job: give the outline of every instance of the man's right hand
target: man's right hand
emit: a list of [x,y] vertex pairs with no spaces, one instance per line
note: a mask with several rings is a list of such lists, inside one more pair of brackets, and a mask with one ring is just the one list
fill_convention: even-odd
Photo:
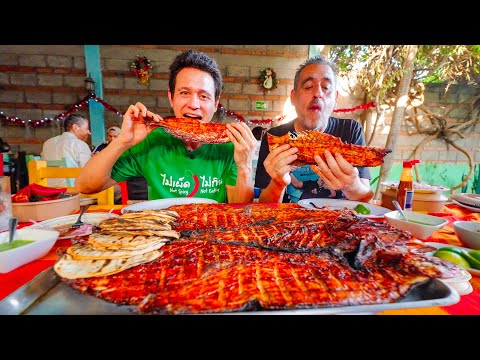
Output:
[[270,176],[273,182],[274,182],[280,187],[284,187],[288,186],[291,182],[290,172],[291,170],[291,163],[299,157],[296,154],[299,148],[293,147],[291,149],[289,144],[285,144],[278,147],[272,151],[267,156],[264,161],[264,166],[266,171]]
[[152,118],[147,120],[157,122],[163,120],[162,117],[147,110],[146,106],[139,102],[134,105],[130,105],[124,115],[120,134],[116,140],[123,144],[125,147],[129,148],[144,140],[145,138],[153,129],[152,127],[146,125],[146,121],[145,118]]

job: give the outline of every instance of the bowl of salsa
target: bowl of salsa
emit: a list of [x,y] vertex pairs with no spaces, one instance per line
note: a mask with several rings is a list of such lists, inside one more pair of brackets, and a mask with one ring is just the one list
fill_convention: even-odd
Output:
[[40,258],[46,255],[53,246],[59,235],[59,232],[54,230],[38,229],[23,228],[15,231],[14,237],[12,243],[9,243],[9,231],[1,232],[0,235],[0,273],[7,273],[23,265]]

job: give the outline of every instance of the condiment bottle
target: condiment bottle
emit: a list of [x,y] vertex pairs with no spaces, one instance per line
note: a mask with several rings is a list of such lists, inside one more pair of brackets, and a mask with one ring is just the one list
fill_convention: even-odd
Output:
[[420,163],[420,160],[412,160],[403,162],[403,167],[397,192],[397,200],[403,210],[412,211],[413,197],[414,192],[413,185],[413,179],[412,168],[416,163]]

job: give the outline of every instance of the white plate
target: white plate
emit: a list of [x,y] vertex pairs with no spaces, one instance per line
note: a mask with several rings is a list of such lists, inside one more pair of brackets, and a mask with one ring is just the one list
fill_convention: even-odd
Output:
[[447,283],[451,286],[460,294],[458,295],[465,295],[470,294],[473,290],[473,288],[470,282],[466,281],[465,282],[457,283]]
[[[326,206],[336,210],[340,210],[349,209],[353,210],[358,204],[362,204],[370,210],[371,214],[359,214],[355,213],[357,217],[368,218],[383,218],[385,213],[392,211],[393,210],[382,207],[368,203],[352,201],[340,199],[316,198],[312,198],[310,199],[303,199],[298,201],[299,205],[305,208],[312,209],[316,209],[315,206],[319,207]],[[313,207],[312,203],[315,205]]]
[[[446,191],[451,189],[448,187],[443,186],[439,185],[432,185],[421,183],[414,182],[414,191],[418,193],[430,193],[441,192]],[[392,189],[396,190],[398,186],[398,181],[385,181],[387,182],[382,182],[381,185],[388,187]],[[420,188],[423,186],[425,188]]]
[[455,194],[451,194],[451,199],[459,202],[468,206],[470,206],[475,207],[480,209],[480,196],[479,194],[465,193],[453,193]]
[[473,212],[480,212],[480,208],[475,207],[466,205],[457,201],[456,200],[452,198],[451,201],[456,204]]
[[125,207],[121,209],[122,215],[126,210],[134,211],[149,210],[160,209],[164,209],[174,205],[180,205],[202,203],[212,204],[219,203],[213,199],[203,198],[177,197],[179,198],[173,198],[145,201],[133,204]]
[[[472,286],[468,280],[460,281],[459,281],[455,279],[453,281],[450,279],[438,279],[441,281],[449,285],[456,290],[459,294],[460,295],[466,295],[472,292],[473,291],[473,287]],[[467,271],[466,273],[470,275]]]
[[[75,214],[66,216],[54,218],[42,221],[34,224],[27,228],[46,228],[59,229],[65,226],[71,225],[75,223],[78,218],[79,214]],[[82,221],[86,224],[90,224],[97,225],[103,220],[114,217],[119,216],[116,214],[104,212],[93,212],[91,213],[84,213],[82,217]],[[64,236],[57,239],[68,239],[74,236]]]
[[[473,250],[473,249],[462,247],[455,246],[442,243],[432,242],[426,242],[426,244],[430,245],[438,249],[444,247],[450,247],[460,249],[467,251]],[[471,268],[467,268],[466,270],[471,274],[473,275],[480,276],[480,270]]]

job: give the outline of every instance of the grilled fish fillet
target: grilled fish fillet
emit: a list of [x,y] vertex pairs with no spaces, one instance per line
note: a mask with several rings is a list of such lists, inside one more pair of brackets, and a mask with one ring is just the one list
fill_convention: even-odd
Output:
[[147,121],[147,125],[151,127],[157,126],[162,128],[167,132],[176,137],[186,141],[190,141],[213,144],[230,142],[226,132],[226,124],[216,123],[208,122],[210,123],[203,123],[195,119],[189,118],[165,118],[159,122],[151,121]]
[[351,165],[356,166],[373,167],[381,165],[384,157],[392,150],[381,148],[348,144],[341,141],[341,139],[332,135],[316,131],[310,131],[298,134],[290,132],[282,136],[276,136],[266,133],[270,151],[284,144],[289,144],[293,147],[298,147],[297,158],[291,165],[315,164],[314,155],[317,154],[324,160],[324,151],[329,150],[332,154],[336,153],[340,153]]

